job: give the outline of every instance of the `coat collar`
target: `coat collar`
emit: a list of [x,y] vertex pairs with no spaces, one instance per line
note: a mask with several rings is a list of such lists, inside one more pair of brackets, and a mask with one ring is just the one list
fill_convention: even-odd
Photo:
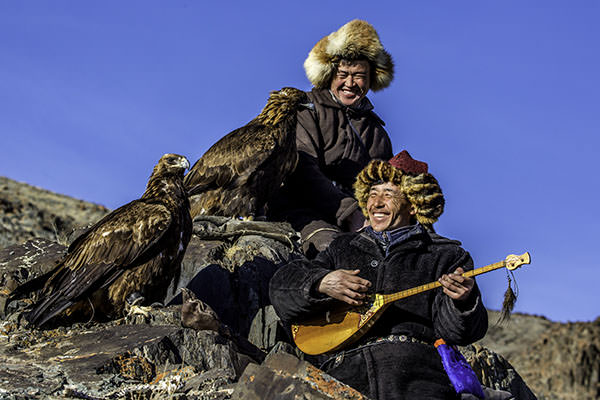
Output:
[[359,248],[363,252],[373,256],[380,257],[386,256],[380,247],[374,239],[364,231],[355,234],[356,236],[350,241],[350,245]]
[[[349,244],[357,247],[364,252],[374,256],[385,257],[393,248],[395,252],[411,251],[425,247],[433,241],[426,229],[420,223],[412,226],[391,231],[387,231],[380,233],[375,232],[368,227],[361,231]],[[387,242],[384,246],[380,242],[381,239]]]

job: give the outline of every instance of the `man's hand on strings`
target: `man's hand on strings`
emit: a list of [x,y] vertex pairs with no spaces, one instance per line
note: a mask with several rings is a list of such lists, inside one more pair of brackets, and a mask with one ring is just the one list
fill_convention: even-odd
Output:
[[319,292],[352,305],[362,305],[362,300],[366,297],[365,293],[371,285],[371,282],[358,276],[359,270],[349,270],[339,269],[329,273],[322,278],[318,285],[317,289]]
[[438,280],[442,286],[443,292],[456,301],[464,301],[469,297],[475,282],[473,278],[461,276],[465,272],[460,266],[452,273],[442,275]]

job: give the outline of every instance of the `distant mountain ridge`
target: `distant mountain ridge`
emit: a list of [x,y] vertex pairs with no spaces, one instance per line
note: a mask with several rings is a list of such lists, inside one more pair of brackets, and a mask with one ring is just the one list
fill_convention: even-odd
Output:
[[56,241],[60,241],[70,234],[73,229],[86,225],[99,219],[110,211],[104,206],[66,196],[0,176],[0,248],[15,244],[20,244],[32,238],[39,237]]
[[550,321],[544,317],[518,313],[514,313],[509,321],[501,325],[496,324],[500,312],[488,310],[490,325],[486,337],[477,343],[503,355],[515,368],[530,388],[535,392],[539,399],[559,399],[563,400],[588,399],[600,399],[600,317],[592,322],[575,322],[563,323]]
[[[592,322],[560,323],[553,322],[543,317],[514,313],[510,321],[502,325],[494,325],[498,318],[498,311],[488,311],[490,323],[488,334],[478,343],[505,357],[515,368],[539,399],[600,399],[600,317]],[[106,207],[51,192],[0,176],[0,248],[13,244],[20,244],[35,237],[66,242],[66,238],[74,229],[94,222],[110,211]]]

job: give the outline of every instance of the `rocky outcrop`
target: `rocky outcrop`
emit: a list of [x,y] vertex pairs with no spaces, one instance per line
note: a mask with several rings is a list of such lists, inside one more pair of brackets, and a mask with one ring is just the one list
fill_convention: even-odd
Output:
[[[242,353],[234,342],[211,331],[198,331],[182,328],[177,323],[168,325],[134,324],[124,319],[108,324],[79,325],[47,331],[35,331],[19,328],[0,336],[0,357],[3,361],[0,371],[0,398],[36,398],[60,397],[91,398],[143,398],[151,393],[160,398],[176,398],[184,394],[199,399],[230,398],[226,387],[237,381],[249,363],[258,361]],[[6,330],[11,324],[4,322],[3,326]]]
[[236,385],[232,400],[294,400],[299,398],[321,400],[368,400],[368,398],[349,386],[343,384],[307,362],[285,352],[272,352],[261,365],[249,365],[246,369]]
[[600,398],[600,317],[592,322],[560,323],[550,321],[543,317],[515,313],[507,323],[500,325],[492,325],[498,318],[498,312],[489,311],[491,325],[485,338],[478,343],[504,356],[520,373],[523,378],[537,395],[540,400],[558,399],[563,400],[581,399],[590,400]]
[[576,323],[558,324],[542,334],[530,349],[529,357],[523,359],[522,364],[525,369],[524,378],[535,383],[540,393],[548,397],[553,393],[565,393],[564,399],[568,400],[581,399],[600,399],[600,318],[591,323]]
[[67,247],[41,237],[27,241],[24,245],[13,245],[0,249],[0,316],[3,316],[6,297],[19,285],[34,277],[42,274],[51,269],[62,257]]
[[55,193],[6,178],[0,176],[0,248],[13,244],[19,244],[34,238],[43,238],[61,242],[68,236],[73,229],[94,222],[110,211],[102,206]]
[[205,217],[194,220],[194,235],[188,246],[182,265],[181,276],[176,283],[172,281],[167,300],[173,304],[179,304],[182,300],[177,288],[187,287],[216,312],[224,323],[259,347],[265,349],[272,347],[281,337],[281,333],[277,318],[270,304],[268,292],[268,282],[279,266],[297,256],[297,233],[287,224],[283,224],[255,221],[244,221],[218,217]]

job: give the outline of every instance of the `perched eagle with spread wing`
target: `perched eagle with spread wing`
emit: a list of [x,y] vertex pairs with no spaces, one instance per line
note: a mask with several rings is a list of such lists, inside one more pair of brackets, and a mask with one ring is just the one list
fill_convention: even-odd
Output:
[[291,87],[286,87],[272,93],[260,114],[246,125],[231,132],[214,144],[194,165],[186,176],[184,182],[190,197],[192,218],[198,215],[214,215],[251,218],[264,214],[264,206],[273,194],[281,185],[285,177],[294,170],[297,160],[295,129],[297,120],[296,113],[299,107],[312,107],[305,92]]
[[140,292],[148,302],[162,301],[172,278],[179,276],[180,264],[191,236],[192,226],[187,195],[183,183],[184,172],[191,165],[185,157],[174,154],[164,154],[154,168],[143,196],[115,210],[100,220],[71,244],[65,256],[53,270],[15,289],[6,303],[19,298],[32,291],[39,290],[38,300],[26,317],[34,325],[40,327],[51,321],[70,322],[84,318],[109,319],[121,316],[125,306],[127,296],[133,292]]

